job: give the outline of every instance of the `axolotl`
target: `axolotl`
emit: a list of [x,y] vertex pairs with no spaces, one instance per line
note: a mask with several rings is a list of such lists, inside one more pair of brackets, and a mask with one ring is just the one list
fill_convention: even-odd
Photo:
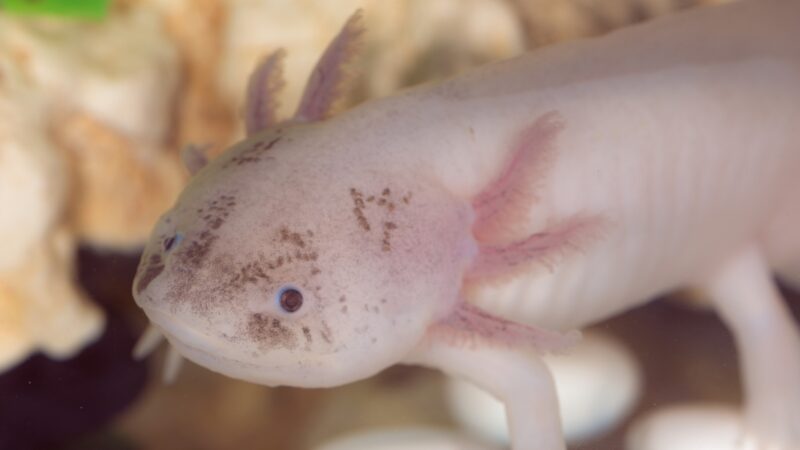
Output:
[[264,59],[250,76],[244,114],[247,137],[211,161],[195,147],[182,153],[193,176],[173,208],[161,217],[147,245],[132,289],[136,300],[157,330],[146,341],[161,333],[181,355],[221,374],[270,386],[329,387],[363,379],[397,363],[425,365],[473,381],[506,403],[513,449],[564,450],[553,383],[540,355],[569,347],[582,328],[675,289],[688,288],[703,292],[733,332],[741,357],[744,390],[743,441],[759,449],[800,449],[800,334],[771,277],[775,273],[798,287],[800,278],[800,1],[762,0],[692,10],[594,38],[549,47],[455,77],[368,102],[339,114],[332,114],[361,26],[356,14],[336,36],[314,69],[295,115],[283,121],[276,116],[276,94],[281,85],[281,50]]

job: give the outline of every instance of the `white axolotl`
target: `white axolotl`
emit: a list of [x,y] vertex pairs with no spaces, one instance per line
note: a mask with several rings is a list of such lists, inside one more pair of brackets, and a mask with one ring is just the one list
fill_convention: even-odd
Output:
[[[271,386],[328,387],[363,379],[397,363],[420,364],[472,380],[506,403],[514,449],[563,450],[553,382],[539,355],[569,345],[577,330],[674,289],[688,286],[705,292],[733,332],[741,353],[746,404],[744,436],[758,449],[800,449],[800,336],[770,276],[773,270],[792,283],[800,282],[800,1],[763,0],[696,10],[619,31],[600,38],[559,45],[486,67],[443,83],[423,86],[328,117],[344,74],[341,68],[361,30],[356,14],[331,44],[314,71],[295,117],[282,123],[275,118],[275,91],[279,88],[281,51],[264,60],[251,77],[245,115],[248,137],[211,162],[195,149],[183,153],[194,175],[174,207],[161,218],[144,253],[134,285],[134,298],[179,354],[222,374]],[[153,346],[156,333],[150,333],[139,350]]]

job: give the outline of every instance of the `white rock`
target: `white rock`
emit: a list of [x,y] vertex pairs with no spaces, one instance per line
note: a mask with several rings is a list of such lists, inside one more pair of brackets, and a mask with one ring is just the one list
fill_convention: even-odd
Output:
[[741,436],[742,424],[738,410],[728,406],[708,404],[684,405],[665,408],[652,413],[637,421],[626,437],[626,450],[746,450],[736,445]]
[[314,450],[458,450],[496,450],[495,448],[473,442],[462,436],[448,431],[431,428],[414,427],[410,428],[403,428],[381,429],[350,434],[341,437],[315,448]]
[[86,112],[141,143],[160,143],[164,141],[172,124],[172,107],[179,77],[178,52],[163,30],[155,12],[142,8],[132,8],[124,13],[112,14],[102,22],[90,23],[42,19],[25,19],[0,17],[0,53],[25,56],[24,68],[37,86],[37,90],[58,99],[57,106],[68,111],[75,109]]
[[[74,259],[76,240],[76,213],[89,196],[86,186],[95,186],[76,174],[97,173],[112,180],[115,186],[122,185],[115,173],[129,174],[138,161],[144,166],[161,156],[159,146],[151,144],[164,142],[171,126],[172,106],[178,75],[177,52],[161,30],[158,17],[144,10],[131,8],[97,23],[0,16],[0,205],[0,330],[0,371],[12,366],[33,351],[42,351],[50,357],[60,359],[70,358],[101,334],[105,321],[102,311],[88,299],[76,282]],[[105,145],[96,150],[97,140],[86,139],[87,145],[67,151],[59,146],[56,130],[75,115],[93,116],[106,127],[135,141],[124,155],[135,164],[97,167],[110,159]],[[121,210],[137,217],[144,216],[140,208],[122,206]],[[78,170],[76,161],[86,161],[91,170]],[[130,199],[121,196],[116,203]]]
[[[598,333],[588,332],[580,343],[566,355],[549,356],[544,359],[553,373],[556,384],[565,436],[568,442],[579,442],[601,434],[618,424],[630,411],[638,398],[641,386],[641,372],[639,366],[627,350],[614,339]],[[448,398],[456,419],[466,428],[493,442],[508,444],[508,437],[505,412],[502,404],[483,391],[469,383],[455,379],[448,382]]]
[[54,224],[64,210],[68,183],[65,160],[45,134],[45,111],[42,96],[7,55],[0,52],[0,206],[0,241],[2,248],[0,255],[0,273],[8,271],[22,263],[33,246],[37,244]]
[[229,2],[219,82],[221,90],[240,107],[243,103],[244,88],[247,78],[258,60],[280,47],[288,51],[284,71],[286,83],[280,98],[281,113],[285,116],[293,112],[312,68],[320,55],[349,16],[358,9],[363,9],[366,32],[357,58],[363,81],[360,94],[369,98],[388,95],[412,81],[419,82],[450,75],[469,66],[516,55],[524,50],[524,32],[510,4],[500,0],[402,0],[387,2],[379,0],[312,0],[301,2],[286,0],[238,0]]

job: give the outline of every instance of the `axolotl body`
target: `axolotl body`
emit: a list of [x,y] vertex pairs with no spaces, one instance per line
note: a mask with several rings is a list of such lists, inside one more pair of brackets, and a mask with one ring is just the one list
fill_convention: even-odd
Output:
[[552,381],[539,355],[570,345],[579,329],[673,289],[689,286],[705,293],[734,333],[741,355],[746,400],[745,439],[764,449],[800,449],[800,338],[770,276],[775,271],[791,284],[800,280],[800,1],[766,0],[696,10],[622,30],[603,37],[559,45],[488,66],[444,82],[419,87],[328,117],[344,76],[342,68],[360,31],[356,15],[333,41],[313,73],[295,117],[281,122],[275,116],[275,93],[280,85],[280,51],[265,59],[251,76],[245,113],[248,137],[209,163],[195,148],[183,154],[194,175],[175,205],[156,226],[134,282],[134,296],[155,326],[183,356],[222,374],[272,386],[325,387],[362,379],[396,363],[423,364],[476,382],[506,403],[514,449],[564,449]]

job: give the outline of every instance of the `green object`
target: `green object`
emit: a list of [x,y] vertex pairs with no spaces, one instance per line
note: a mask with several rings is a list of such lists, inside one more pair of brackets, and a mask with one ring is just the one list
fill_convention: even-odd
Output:
[[30,16],[38,15],[45,16],[56,16],[85,19],[99,20],[106,17],[110,0],[2,0],[0,4],[3,10],[14,14]]

